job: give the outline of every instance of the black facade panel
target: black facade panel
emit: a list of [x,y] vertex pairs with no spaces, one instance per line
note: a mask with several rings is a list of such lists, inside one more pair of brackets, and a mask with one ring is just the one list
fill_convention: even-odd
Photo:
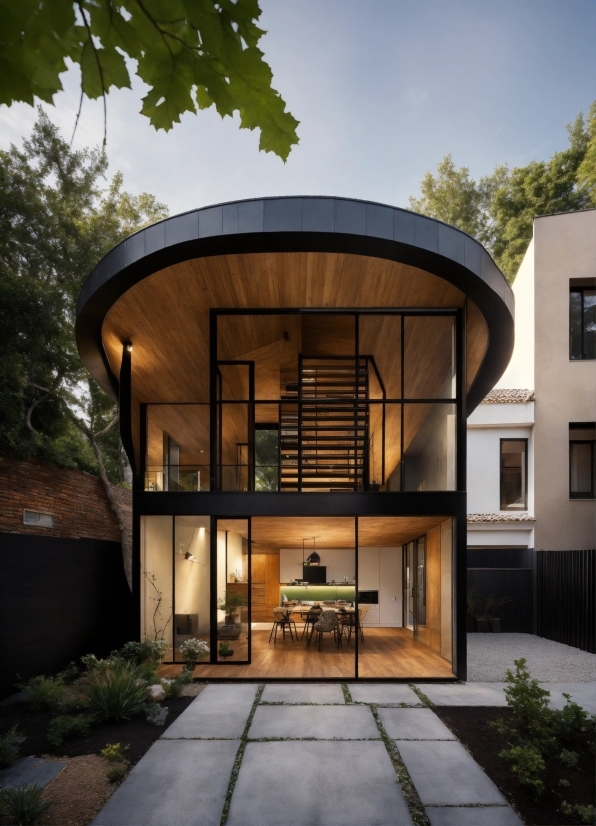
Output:
[[366,204],[363,202],[359,202],[337,199],[335,202],[335,233],[341,233],[359,235],[365,235],[366,231]]
[[223,210],[221,206],[199,210],[199,238],[222,235],[223,229]]
[[307,199],[302,199],[302,230],[306,232],[325,232],[330,233],[334,232],[335,222],[335,207],[334,200],[329,198],[309,198]]
[[[532,588],[533,572],[529,570],[488,569],[472,570],[468,569],[467,576],[467,582],[468,590],[474,590],[481,602],[491,595],[498,598],[509,596],[512,601],[500,615],[502,632],[533,633],[533,597]],[[513,662],[503,664],[503,670],[507,667],[513,668]]]
[[275,202],[269,201],[264,201],[263,226],[265,232],[270,232],[301,231],[302,227],[302,200],[299,198],[285,198]]
[[124,573],[120,543],[90,539],[69,539],[5,533],[0,535],[2,550],[0,565],[0,648],[2,655],[0,695],[13,694],[16,674],[25,679],[40,674],[50,674],[88,652],[103,656],[130,639],[138,638],[133,602]]
[[567,551],[537,551],[536,587],[537,591],[537,632],[540,636],[596,654],[596,550],[571,550]]

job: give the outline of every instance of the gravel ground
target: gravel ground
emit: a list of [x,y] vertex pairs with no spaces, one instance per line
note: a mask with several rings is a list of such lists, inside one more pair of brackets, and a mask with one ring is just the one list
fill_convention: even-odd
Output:
[[468,681],[489,682],[504,682],[506,668],[514,668],[513,661],[522,657],[526,658],[528,667],[532,676],[542,682],[587,682],[596,681],[596,655],[565,645],[532,635],[519,633],[506,633],[496,634],[472,633],[467,635],[468,645]]

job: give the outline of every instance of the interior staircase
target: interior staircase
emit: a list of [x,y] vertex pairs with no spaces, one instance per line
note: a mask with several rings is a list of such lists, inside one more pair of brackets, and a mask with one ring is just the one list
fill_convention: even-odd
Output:
[[280,490],[298,491],[363,490],[366,473],[368,434],[368,367],[366,358],[327,357],[321,358],[301,356],[299,360],[298,381],[287,383],[280,408]]

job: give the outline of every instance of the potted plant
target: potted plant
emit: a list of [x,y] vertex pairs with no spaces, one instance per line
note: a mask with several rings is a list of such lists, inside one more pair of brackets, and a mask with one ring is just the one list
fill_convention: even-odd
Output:
[[197,660],[201,659],[208,654],[210,650],[208,645],[202,640],[195,638],[189,638],[180,645],[179,650],[185,658],[186,663],[184,668],[188,671],[192,672],[196,664]]
[[490,629],[488,614],[488,608],[495,597],[489,597],[482,600],[478,596],[475,590],[470,590],[467,594],[468,618],[468,623],[475,623],[475,630],[480,633],[488,633]]
[[487,599],[487,612],[490,630],[492,632],[497,633],[501,633],[501,620],[506,612],[508,605],[512,602],[512,598],[509,596],[498,598],[492,596]]
[[237,639],[240,634],[240,625],[236,625],[236,613],[240,607],[247,605],[247,595],[236,591],[226,590],[224,596],[218,599],[217,605],[219,610],[223,611],[225,615],[224,624],[218,628],[218,637],[226,639]]
[[232,656],[234,652],[230,647],[229,643],[222,641],[219,645],[219,650],[218,652],[219,656],[226,658]]

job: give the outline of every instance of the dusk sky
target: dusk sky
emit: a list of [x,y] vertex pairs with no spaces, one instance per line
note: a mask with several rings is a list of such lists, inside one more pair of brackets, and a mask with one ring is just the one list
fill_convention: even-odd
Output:
[[[457,166],[467,165],[475,178],[491,172],[496,164],[522,165],[545,158],[566,145],[565,125],[596,98],[596,0],[372,0],[366,3],[341,0],[261,0],[261,26],[268,32],[260,44],[274,73],[274,84],[300,122],[300,142],[285,165],[275,156],[258,152],[258,133],[237,129],[237,123],[219,118],[214,110],[185,116],[170,133],[156,132],[139,112],[143,86],[139,81],[133,90],[113,91],[108,98],[108,151],[111,172],[123,171],[127,190],[151,192],[168,205],[171,214],[211,203],[257,196],[301,194],[341,195],[407,206],[409,195],[417,195],[420,178],[450,151]],[[74,69],[62,78],[66,89],[56,97],[56,106],[45,109],[69,141],[78,104],[78,72]],[[37,114],[30,106],[0,107],[0,147],[6,148],[28,134]],[[103,105],[86,101],[74,146],[97,146],[103,137]]]

